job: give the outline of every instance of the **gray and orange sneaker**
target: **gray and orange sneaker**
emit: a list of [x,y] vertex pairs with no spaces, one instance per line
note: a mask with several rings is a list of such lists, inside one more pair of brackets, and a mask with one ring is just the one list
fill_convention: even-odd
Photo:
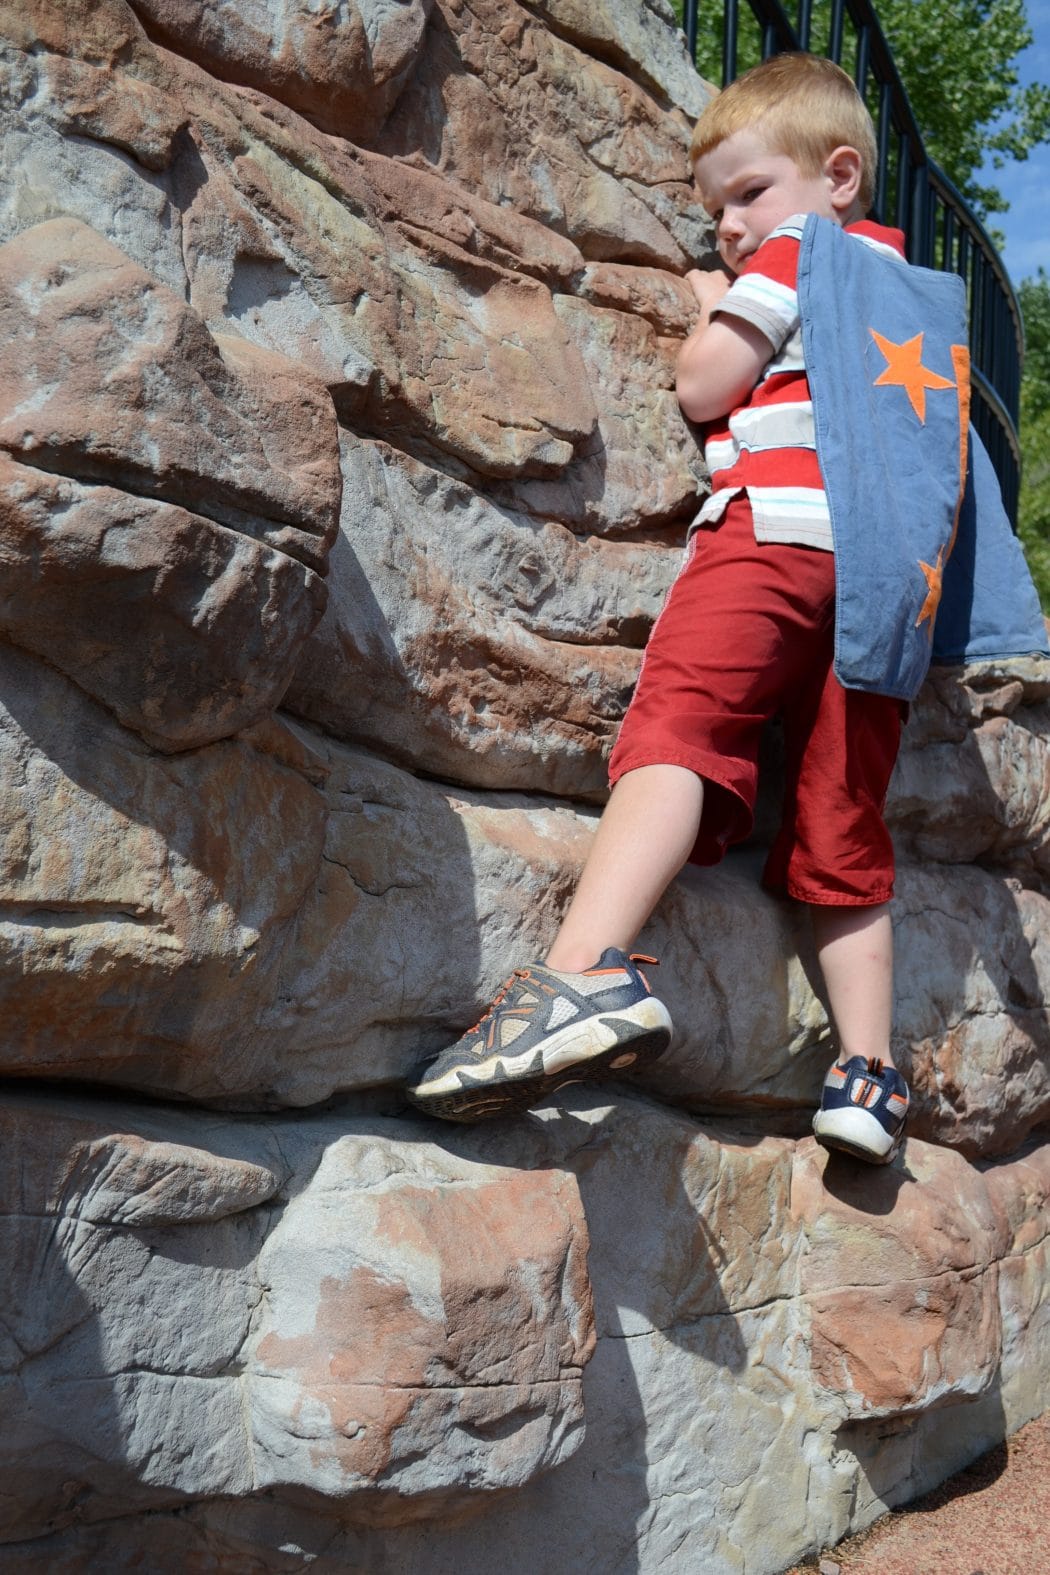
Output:
[[900,1073],[880,1059],[855,1056],[844,1064],[834,1064],[825,1077],[821,1106],[813,1121],[814,1135],[824,1147],[838,1149],[875,1164],[888,1164],[894,1158],[902,1142],[909,1103],[909,1088]]
[[479,1022],[451,1047],[437,1056],[407,1089],[409,1100],[424,1112],[454,1121],[473,1122],[524,1110],[561,1087],[636,1068],[658,1057],[670,1042],[672,1029],[668,1009],[653,994],[637,962],[655,963],[655,959],[608,948],[594,966],[581,973],[561,973],[538,962],[514,971]]

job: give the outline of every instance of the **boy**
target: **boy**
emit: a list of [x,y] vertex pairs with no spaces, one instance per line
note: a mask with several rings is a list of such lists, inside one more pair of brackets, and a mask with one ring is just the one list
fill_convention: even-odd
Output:
[[[561,1086],[640,1064],[659,1055],[671,1039],[670,1015],[652,993],[630,947],[669,883],[687,860],[712,865],[751,829],[761,728],[776,713],[784,720],[787,773],[783,824],[767,861],[764,883],[810,905],[818,956],[840,1047],[813,1124],[819,1141],[876,1163],[889,1163],[901,1142],[909,1093],[891,1055],[893,849],[881,812],[898,749],[904,706],[896,695],[843,687],[835,675],[836,556],[814,433],[796,285],[803,220],[814,214],[903,265],[903,236],[864,220],[872,201],[876,151],[872,122],[850,78],[830,61],[790,54],[757,66],[712,101],[697,124],[691,152],[696,184],[716,227],[719,255],[732,275],[694,271],[687,276],[700,308],[699,321],[678,355],[677,392],[686,417],[703,425],[713,489],[693,526],[685,563],[650,637],[636,690],[610,760],[611,794],[576,893],[546,960],[516,971],[476,1027],[433,1062],[408,1093],[421,1109],[455,1120],[476,1120],[526,1107]],[[956,387],[951,379],[928,372],[925,387]],[[957,470],[958,454],[945,453],[944,467]]]

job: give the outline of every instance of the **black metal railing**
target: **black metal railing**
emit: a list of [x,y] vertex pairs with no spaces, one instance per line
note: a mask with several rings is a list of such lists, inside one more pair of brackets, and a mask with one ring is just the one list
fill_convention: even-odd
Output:
[[[746,0],[759,34],[758,59],[789,50],[812,49],[849,68],[873,115],[879,154],[874,215],[881,222],[892,222],[905,231],[909,261],[959,273],[966,283],[969,306],[973,392],[972,417],[996,468],[1009,516],[1016,524],[1020,474],[1020,449],[1017,430],[1024,334],[1017,298],[994,244],[958,189],[929,157],[888,44],[869,0],[830,0],[827,39],[813,40],[813,0],[798,0],[794,23],[778,0]],[[741,7],[737,0],[724,0],[722,30],[722,83],[730,82],[739,72]],[[692,58],[696,61],[700,0],[683,0],[684,26]],[[843,60],[849,42],[853,60]]]

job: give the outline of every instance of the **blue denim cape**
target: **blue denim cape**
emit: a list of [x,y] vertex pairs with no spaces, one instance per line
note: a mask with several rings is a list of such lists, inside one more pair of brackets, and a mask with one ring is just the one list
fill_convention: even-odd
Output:
[[836,560],[835,673],[844,686],[912,700],[931,664],[1033,653],[1050,654],[1039,604],[1019,543],[1013,534],[986,451],[971,427],[964,451],[960,438],[968,423],[968,378],[965,286],[959,276],[907,265],[873,250],[829,220],[808,216],[799,256],[798,291],[806,367],[813,402],[817,452],[828,500]]

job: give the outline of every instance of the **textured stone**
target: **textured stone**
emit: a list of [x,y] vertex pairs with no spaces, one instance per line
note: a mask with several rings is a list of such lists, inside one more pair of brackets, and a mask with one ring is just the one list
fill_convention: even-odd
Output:
[[[973,1156],[1010,1153],[1050,1117],[1050,1042],[1044,1005],[1050,985],[1044,935],[1049,916],[1045,897],[975,868],[900,867],[893,913],[896,962],[894,1048],[912,1088],[911,1132]],[[680,876],[657,910],[643,943],[661,957],[661,972],[655,981],[678,1029],[673,1047],[645,1075],[650,1088],[693,1107],[812,1111],[831,1052],[828,1023],[816,991],[818,976],[805,914],[789,903],[776,902],[757,889],[761,862],[738,854],[721,871]]]
[[318,575],[286,555],[196,513],[99,483],[87,484],[1,458],[0,463],[0,548],[5,570],[0,596],[0,628],[13,643],[46,659],[159,749],[172,750],[212,742],[268,716],[287,686],[302,645],[324,607],[324,585]]
[[372,1487],[392,1497],[392,1520],[412,1518],[403,1501],[421,1494],[427,1514],[448,1493],[521,1485],[540,1469],[574,1452],[582,1431],[580,1374],[593,1346],[585,1232],[574,1182],[555,1171],[508,1171],[451,1161],[435,1147],[404,1141],[393,1127],[389,1139],[368,1130],[330,1143],[305,1193],[295,1197],[260,1257],[259,1273],[266,1287],[265,1317],[258,1323],[247,1368],[256,1484],[265,1487],[296,1484],[338,1499]]
[[216,339],[181,300],[78,220],[53,220],[0,247],[0,319],[9,347],[0,388],[0,544],[6,569],[0,626],[10,639],[51,661],[160,748],[185,748],[226,736],[269,715],[287,686],[301,644],[324,608],[322,575],[339,503],[334,413],[325,392],[288,362],[229,338]]
[[979,861],[1024,877],[1034,872],[1045,878],[1050,857],[1050,671],[1044,658],[979,663],[965,669],[934,668],[905,733],[905,745],[889,796],[888,816],[898,842],[915,857],[950,863]]
[[323,569],[338,506],[340,478],[332,462],[335,426],[330,404],[314,383],[272,354],[260,355],[232,336],[218,341],[186,305],[113,246],[76,221],[53,221],[36,227],[0,248],[0,322],[10,347],[4,369],[0,446],[26,464],[123,486],[196,509],[317,569]]
[[12,1540],[69,1523],[199,1497],[296,1484],[350,1509],[351,1516],[412,1518],[433,1513],[450,1491],[517,1486],[574,1451],[581,1432],[581,1372],[593,1345],[586,1234],[575,1181],[559,1169],[512,1170],[455,1158],[394,1123],[303,1122],[268,1126],[97,1102],[88,1114],[74,1100],[13,1095],[0,1109],[7,1169],[0,1207],[10,1301],[0,1353],[5,1414],[3,1538]]
[[684,280],[664,270],[611,263],[591,263],[583,269],[579,279],[579,294],[596,305],[614,309],[648,321],[664,336],[684,338],[695,324],[695,298]]
[[80,1515],[87,1504],[95,1517],[124,1513],[130,1494],[143,1506],[175,1501],[179,1490],[244,1492],[251,1483],[249,1454],[241,1420],[240,1384],[229,1362],[247,1332],[258,1291],[244,1258],[260,1242],[260,1206],[277,1188],[271,1165],[204,1151],[201,1120],[161,1120],[139,1111],[81,1113],[70,1100],[15,1097],[3,1110],[4,1146],[12,1169],[4,1189],[2,1225],[10,1295],[1,1356],[4,1415],[4,1540],[39,1533]]
[[156,756],[53,670],[9,648],[1,662],[0,769],[5,816],[0,848],[0,980],[5,1024],[4,1067],[8,1072],[95,1078],[186,1094],[262,1088],[269,1077],[255,1054],[254,1016],[280,989],[281,946],[321,862],[325,818],[314,788],[302,773],[317,767],[284,731],[262,723],[257,733],[167,759]]
[[304,0],[178,0],[133,0],[135,10],[153,36],[192,58],[220,78],[258,88],[290,105],[327,131],[356,140],[366,135],[389,114],[421,51],[431,0],[401,0],[393,5],[380,0],[353,0],[348,4],[315,5]]
[[160,172],[170,167],[178,138],[186,126],[186,115],[167,93],[164,74],[135,16],[124,0],[64,0],[59,7],[37,0],[16,4],[6,0],[0,11],[4,58],[21,78],[22,97],[12,101],[17,127],[20,106],[32,101],[43,122],[63,136],[95,141],[127,154],[145,169]]
[[72,0],[57,7],[45,0],[5,0],[0,11],[0,130],[9,177],[0,192],[0,241],[12,240],[29,228],[54,219],[77,219],[97,230],[160,281],[184,295],[186,283],[182,228],[171,198],[183,171],[196,166],[185,108],[171,91],[164,69],[124,0]]
[[1050,1115],[1050,1042],[1045,1005],[1050,989],[1050,964],[1045,933],[1050,913],[1045,895],[972,869],[906,869],[894,907],[896,1011],[895,1038],[917,1095],[915,1133],[958,1148],[972,1157],[1012,1151]]
[[[120,245],[164,282],[190,283],[190,299],[208,321],[292,356],[330,385],[342,412],[496,475],[558,470],[595,425],[583,365],[555,320],[549,291],[536,280],[509,270],[508,240],[536,253],[535,267],[563,276],[576,251],[555,236],[530,246],[539,227],[463,194],[437,199],[433,177],[359,157],[269,101],[224,87],[173,56],[153,59],[153,71],[189,119],[172,174],[182,241],[178,262],[159,252],[152,232],[163,217],[138,214],[127,242],[118,226]],[[65,173],[66,151],[53,178],[39,183],[73,213],[83,206]],[[93,214],[110,230],[108,193],[93,192]],[[463,217],[447,234],[436,216],[444,208]],[[142,209],[142,196],[118,194],[122,210]],[[413,224],[415,190],[421,190],[422,234]],[[12,72],[26,72],[27,54],[12,50]]]
[[[162,1092],[300,1104],[403,1077],[475,1018],[512,967],[544,954],[588,848],[594,817],[523,796],[444,791],[374,757],[276,724],[161,769],[42,668],[10,658],[6,760],[10,781],[41,784],[30,805],[23,799],[7,831],[6,956],[25,973],[10,988],[8,1069],[111,1077]],[[1009,1152],[1050,1115],[1046,1057],[1046,898],[974,868],[904,868],[895,913],[898,960],[897,1044],[914,1092],[912,1131],[971,1155]],[[760,860],[745,851],[714,872],[686,871],[670,889],[641,941],[663,960],[656,982],[677,1026],[675,1044],[644,1076],[653,1093],[693,1108],[770,1111],[792,1131],[806,1128],[832,1050],[803,911],[760,891]],[[252,860],[238,850],[236,829],[252,825]]]
[[[623,1565],[774,1571],[907,1496],[908,1478],[933,1479],[979,1449],[990,1428],[1020,1421],[1032,1344],[1004,1336],[1000,1392],[989,1363],[1018,1306],[1035,1340],[1040,1314],[1013,1287],[1034,1288],[1045,1244],[1046,1146],[978,1173],[958,1156],[909,1139],[903,1169],[862,1173],[803,1144],[694,1121],[636,1098],[601,1104],[582,1092],[566,1094],[562,1109],[473,1130],[329,1115],[234,1122],[122,1107],[120,1127],[70,1111],[76,1137],[115,1132],[168,1139],[175,1164],[210,1151],[214,1174],[252,1162],[278,1184],[272,1199],[222,1224],[199,1223],[197,1253],[176,1252],[170,1231],[143,1293],[147,1307],[158,1285],[197,1285],[196,1305],[184,1305],[181,1355],[241,1334],[246,1409],[226,1424],[234,1437],[249,1428],[266,1495],[218,1500],[196,1489],[172,1519],[155,1485],[129,1482],[121,1516],[96,1526],[98,1464],[81,1471],[80,1511],[89,1524],[9,1549],[5,1569],[34,1556],[61,1570],[149,1567],[177,1542],[203,1562],[266,1570],[369,1568],[520,1575],[536,1568],[538,1525],[561,1566],[597,1571]],[[590,1305],[579,1264],[588,1237],[597,1349],[582,1375],[588,1433],[578,1432],[579,1360],[587,1355]],[[95,1250],[117,1284],[129,1247],[111,1230]],[[240,1270],[223,1269],[230,1300],[216,1298],[217,1272],[237,1221]],[[246,1337],[233,1286],[244,1282],[261,1298]],[[983,1320],[944,1321],[945,1308],[974,1294]],[[63,1372],[70,1335],[31,1361]],[[432,1475],[406,1453],[413,1439],[431,1449]],[[828,1385],[829,1363],[848,1366],[853,1386]],[[539,1474],[543,1448],[559,1451],[559,1469]],[[528,1373],[534,1409],[524,1412],[517,1383]],[[7,1119],[12,1133],[32,1102],[20,1099]],[[458,1496],[440,1490],[444,1470],[458,1474]],[[776,1472],[778,1513],[769,1514],[769,1473]],[[514,1482],[517,1490],[492,1502],[489,1488]],[[151,1516],[126,1513],[153,1495]],[[448,1408],[436,1439],[429,1421]]]
[[311,640],[287,698],[288,707],[336,735],[376,747],[413,768],[424,765],[448,778],[487,787],[515,787],[592,796],[605,788],[605,756],[637,673],[641,645],[679,560],[677,552],[629,542],[582,541],[556,520],[540,521],[495,505],[468,486],[400,455],[386,445],[347,439],[344,445],[343,524],[334,559],[329,612]]
[[909,1139],[903,1168],[873,1177],[808,1142],[800,1148],[793,1184],[792,1208],[802,1222],[807,1246],[802,1262],[802,1287],[807,1300],[814,1381],[845,1419],[896,1415],[982,1394],[997,1376],[1001,1355],[1001,1328],[996,1265],[1007,1249],[1007,1240],[981,1177],[959,1156]]
[[645,318],[560,295],[555,301],[558,317],[585,359],[598,410],[596,437],[572,468],[556,479],[525,480],[495,495],[520,504],[541,519],[555,518],[576,530],[610,532],[642,527],[651,530],[693,518],[703,471],[698,446],[682,418],[673,393],[674,359],[680,339],[660,339]]
[[[487,201],[427,169],[357,148],[348,146],[341,151],[365,177],[383,221],[427,257],[454,270],[473,256],[505,269],[539,279],[553,288],[572,291],[580,275],[590,273],[577,247],[565,237],[513,209]],[[660,270],[649,270],[670,291],[689,288]]]
[[[416,177],[346,155],[319,136],[307,144],[311,157],[304,172],[299,127],[274,120],[241,99],[209,100],[190,79],[209,161],[219,160],[220,178],[207,184],[188,216],[193,279],[204,265],[203,308],[210,314],[223,290],[222,312],[248,339],[285,345],[328,382],[342,418],[420,452],[459,462],[490,476],[556,473],[571,461],[575,448],[592,433],[596,416],[581,358],[555,317],[550,290],[536,279],[493,260],[512,225],[493,222],[493,244],[467,251],[448,238],[435,246],[433,220],[420,237],[410,228],[385,225],[380,215],[393,205],[412,214]],[[229,256],[216,255],[215,230],[234,221],[243,245]]]
[[[525,7],[502,0],[435,3],[430,47],[374,145],[381,151],[431,164],[465,187],[537,219],[573,240],[588,259],[654,264],[680,270],[688,257],[706,250],[708,226],[687,183],[688,132],[684,118],[666,116],[651,96],[620,72],[586,56],[538,23]],[[668,225],[672,215],[683,222],[677,237]]]
[[638,5],[629,0],[537,0],[535,9],[559,32],[598,58],[615,62],[632,80],[644,82],[695,119],[707,102],[708,92],[693,68],[672,8],[663,0],[644,0]]

